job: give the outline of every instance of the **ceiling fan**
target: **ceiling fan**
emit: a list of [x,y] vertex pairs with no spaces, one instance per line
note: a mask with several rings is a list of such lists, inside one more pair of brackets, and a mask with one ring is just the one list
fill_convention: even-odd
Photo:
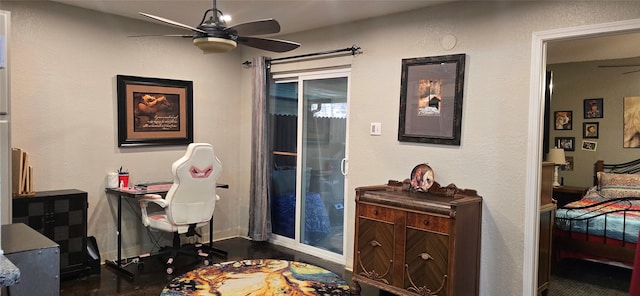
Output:
[[[598,65],[599,68],[612,68],[629,67],[640,67],[640,64],[628,64],[626,65]],[[621,73],[623,74],[628,74],[638,72],[640,72],[640,69],[636,70],[634,70],[626,72]]]
[[[192,38],[193,44],[199,48],[205,53],[220,53],[227,52],[237,47],[238,44],[265,50],[276,52],[285,52],[298,48],[301,44],[291,41],[254,37],[249,36],[278,33],[280,30],[280,24],[274,19],[265,19],[242,23],[228,27],[223,17],[224,15],[216,6],[216,0],[213,0],[213,8],[206,10],[200,23],[197,27],[194,27],[161,17],[141,12],[138,12],[143,16],[178,27],[192,31],[192,35],[160,35],[160,36]],[[159,36],[157,35],[138,35],[130,37]],[[211,16],[206,17],[211,11]]]

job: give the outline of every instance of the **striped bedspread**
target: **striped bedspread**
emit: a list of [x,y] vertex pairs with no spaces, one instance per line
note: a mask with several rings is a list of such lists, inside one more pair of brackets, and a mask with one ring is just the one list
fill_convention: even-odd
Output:
[[563,230],[610,238],[631,243],[637,243],[640,229],[640,197],[632,198],[622,198],[610,199],[602,197],[595,187],[588,191],[586,195],[580,200],[568,204],[556,211],[556,225]]

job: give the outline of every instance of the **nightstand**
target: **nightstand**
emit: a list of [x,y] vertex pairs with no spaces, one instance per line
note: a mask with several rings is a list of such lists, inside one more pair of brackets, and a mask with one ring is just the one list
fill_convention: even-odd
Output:
[[557,207],[560,208],[567,204],[571,202],[576,201],[582,198],[588,189],[588,187],[566,186],[553,187],[553,197],[557,202]]

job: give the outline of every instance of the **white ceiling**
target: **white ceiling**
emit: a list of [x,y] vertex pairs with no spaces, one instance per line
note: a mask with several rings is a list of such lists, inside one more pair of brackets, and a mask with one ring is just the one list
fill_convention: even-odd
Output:
[[[228,25],[268,18],[276,19],[282,25],[280,35],[304,31],[402,12],[456,1],[454,0],[217,0],[217,8],[232,17]],[[131,18],[159,23],[138,14],[143,12],[162,17],[194,27],[198,26],[206,10],[213,7],[213,0],[49,0],[51,1]],[[548,64],[571,62],[627,58],[639,56],[637,49],[640,48],[640,33],[627,33],[629,34],[596,37],[550,42],[547,48],[547,60]]]
[[[453,0],[219,0],[215,6],[225,14],[231,15],[232,20],[228,22],[228,26],[240,23],[262,19],[273,18],[281,24],[281,34],[293,33],[370,18],[402,12],[452,1]],[[103,12],[147,21],[151,20],[138,14],[139,11],[165,18],[194,27],[198,26],[203,17],[205,11],[213,7],[213,0],[81,0],[49,0],[56,2]]]

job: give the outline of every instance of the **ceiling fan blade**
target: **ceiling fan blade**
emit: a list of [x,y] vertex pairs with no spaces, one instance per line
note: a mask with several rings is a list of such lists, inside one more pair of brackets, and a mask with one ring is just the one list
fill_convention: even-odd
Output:
[[238,37],[237,42],[243,45],[265,50],[276,52],[286,52],[298,48],[301,44],[295,42],[280,40],[263,38],[249,37]]
[[176,37],[189,38],[193,38],[193,35],[184,35],[172,34],[166,35],[148,34],[145,34],[141,35],[130,35],[126,37]]
[[187,25],[174,21],[161,17],[141,12],[138,13],[144,16],[151,18],[156,20],[162,22],[186,29],[191,30],[196,32],[205,33],[206,35],[206,32],[200,29]]
[[280,32],[280,25],[276,20],[272,19],[262,19],[264,20],[259,20],[237,24],[233,26],[226,28],[225,31],[233,30],[237,32],[237,35],[241,36],[260,35],[267,34],[271,34]]
[[640,70],[634,70],[632,71],[624,72],[621,74],[628,74],[638,72],[640,72]]

